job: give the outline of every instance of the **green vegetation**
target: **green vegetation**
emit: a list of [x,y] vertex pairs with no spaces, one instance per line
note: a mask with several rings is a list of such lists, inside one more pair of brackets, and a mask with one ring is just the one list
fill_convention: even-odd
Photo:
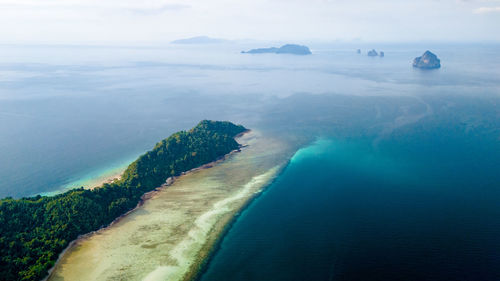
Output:
[[39,280],[47,275],[47,270],[53,266],[59,254],[69,243],[80,235],[91,232],[109,224],[116,218],[135,207],[144,193],[151,191],[163,184],[168,177],[179,175],[184,172],[212,161],[240,147],[233,137],[247,130],[242,126],[237,126],[229,122],[218,122],[205,120],[189,131],[181,131],[160,142],[150,151],[141,156],[126,169],[121,180],[110,184],[105,184],[100,188],[89,190],[81,188],[71,190],[62,194],[50,197],[39,196],[19,199],[6,198],[0,201],[0,280]]

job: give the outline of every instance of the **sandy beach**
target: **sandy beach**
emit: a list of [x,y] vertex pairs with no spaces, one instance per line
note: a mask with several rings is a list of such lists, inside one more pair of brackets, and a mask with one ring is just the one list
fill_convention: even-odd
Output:
[[100,187],[105,183],[111,183],[115,181],[120,180],[122,175],[125,170],[125,168],[121,170],[120,170],[108,175],[104,175],[100,177],[98,177],[92,180],[88,186],[85,187],[91,189],[92,189]]
[[271,181],[275,178],[292,153],[290,147],[284,142],[278,139],[265,137],[259,131],[253,131],[238,138],[238,142],[244,146],[240,152],[230,154],[224,159],[201,169],[196,169],[175,179],[171,185],[163,187],[146,195],[144,201],[138,207],[121,218],[108,227],[82,237],[74,242],[62,255],[48,279],[49,280],[190,280],[196,275],[228,224],[247,202],[257,194]]

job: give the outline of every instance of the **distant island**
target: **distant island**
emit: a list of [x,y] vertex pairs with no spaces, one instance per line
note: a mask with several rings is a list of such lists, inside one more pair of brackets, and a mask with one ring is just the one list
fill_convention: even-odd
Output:
[[375,49],[371,49],[373,50],[368,51],[367,55],[370,56],[374,57],[372,56],[378,56],[378,54],[376,50]]
[[228,42],[228,40],[216,38],[212,38],[207,36],[199,36],[195,37],[183,39],[180,39],[172,41],[171,44],[218,44]]
[[82,188],[74,189],[55,196],[40,196],[18,199],[7,198],[0,200],[0,264],[1,280],[40,280],[48,274],[47,270],[54,266],[59,254],[74,240],[80,235],[91,232],[110,224],[114,220],[135,207],[145,193],[152,191],[161,186],[169,178],[216,160],[241,147],[234,138],[248,129],[231,123],[205,120],[190,130],[178,132],[156,144],[152,150],[144,154],[128,166],[120,180],[104,184],[100,187],[91,190]]
[[373,49],[367,52],[368,57],[369,56],[372,57],[381,56],[379,57],[384,57],[385,55],[386,54],[382,51],[381,50],[379,54],[375,49]]
[[274,47],[268,48],[262,48],[254,49],[247,51],[243,51],[240,53],[257,54],[271,53],[278,54],[283,54],[304,55],[308,55],[312,54],[310,50],[307,46],[291,44],[288,44],[284,45],[279,48]]
[[437,56],[428,50],[421,56],[415,58],[413,62],[413,67],[424,69],[436,69],[441,67],[440,60]]

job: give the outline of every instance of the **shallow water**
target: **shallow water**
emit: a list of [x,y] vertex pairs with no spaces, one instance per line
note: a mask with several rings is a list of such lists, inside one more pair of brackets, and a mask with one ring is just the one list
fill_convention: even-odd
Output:
[[[325,136],[298,151],[280,176],[267,190],[243,212],[224,239],[200,280],[484,280],[500,280],[500,129],[496,115],[488,116],[491,104],[459,105],[469,109],[446,113],[432,102],[433,115],[395,130],[391,135],[382,132],[383,140],[378,136],[368,136],[346,139]],[[472,114],[470,107],[475,107],[476,114]],[[461,123],[473,119],[472,124]]]
[[[173,132],[192,127],[201,119],[229,120],[260,131],[268,138],[281,140],[287,153],[273,156],[274,149],[264,149],[265,155],[245,158],[244,152],[217,167],[196,173],[179,182],[187,191],[153,200],[131,216],[85,243],[64,261],[61,274],[80,275],[82,279],[159,278],[174,271],[163,265],[180,264],[169,255],[183,236],[208,209],[199,209],[195,198],[193,211],[177,212],[175,198],[186,193],[195,197],[222,187],[224,191],[236,186],[242,188],[253,179],[286,160],[297,148],[302,147],[283,174],[238,220],[209,264],[203,280],[311,280],[451,280],[498,280],[499,243],[500,99],[500,58],[498,45],[398,44],[311,44],[314,55],[305,57],[264,55],[260,56],[241,55],[239,51],[257,46],[230,44],[221,46],[93,47],[61,46],[0,46],[0,196],[24,196],[69,188],[133,159]],[[411,60],[428,49],[441,57],[443,68],[432,71],[422,71],[411,67]],[[386,58],[372,58],[354,53],[357,48],[384,50]],[[182,228],[161,227],[170,223]],[[187,218],[191,223],[182,225]]]
[[195,171],[177,179],[174,184],[160,191],[140,207],[112,226],[82,240],[67,252],[59,263],[50,280],[180,280],[202,257],[207,255],[214,240],[227,222],[249,197],[260,190],[275,177],[281,166],[285,163],[291,152],[287,143],[263,136],[258,132],[251,132],[239,140],[248,145],[240,152],[232,155],[223,162],[209,169]]
[[[385,122],[390,120],[392,112],[401,101],[407,106],[423,104],[414,97],[422,95],[457,97],[464,96],[498,96],[500,80],[498,45],[442,45],[429,43],[420,45],[338,44],[310,44],[314,54],[309,56],[242,55],[239,51],[257,46],[234,44],[207,46],[175,46],[171,45],[147,47],[65,46],[0,46],[0,192],[0,197],[9,196],[17,197],[50,192],[88,184],[87,180],[107,172],[112,167],[126,163],[153,147],[155,143],[176,131],[190,128],[203,119],[229,120],[253,128],[267,127],[271,131],[280,131],[282,127],[291,127],[287,131],[303,130],[302,118],[309,120],[316,117],[316,123],[306,125],[321,130],[339,127],[370,130],[375,120],[366,120],[367,116],[378,116],[371,111],[379,110]],[[411,60],[426,49],[434,50],[443,61],[443,68],[437,71],[425,72],[411,68]],[[357,48],[385,50],[386,58],[372,58],[354,53]],[[358,99],[367,96],[380,98]]]

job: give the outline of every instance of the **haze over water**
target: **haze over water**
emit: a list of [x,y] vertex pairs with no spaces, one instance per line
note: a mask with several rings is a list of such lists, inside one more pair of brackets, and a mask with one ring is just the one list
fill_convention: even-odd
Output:
[[[136,48],[58,46],[2,46],[0,69],[0,196],[27,196],[81,184],[90,175],[99,174],[124,165],[175,131],[192,127],[201,119],[229,120],[283,139],[300,149],[278,179],[238,219],[215,253],[202,280],[380,280],[395,279],[418,280],[498,280],[500,264],[500,175],[500,58],[497,45],[368,45],[312,44],[313,56],[241,55],[239,51],[262,46],[229,44],[212,46],[175,46]],[[429,48],[442,59],[443,68],[426,72],[411,68],[411,60]],[[369,58],[364,53],[372,47],[384,51],[386,58]],[[355,54],[356,48],[362,48],[363,54]]]

